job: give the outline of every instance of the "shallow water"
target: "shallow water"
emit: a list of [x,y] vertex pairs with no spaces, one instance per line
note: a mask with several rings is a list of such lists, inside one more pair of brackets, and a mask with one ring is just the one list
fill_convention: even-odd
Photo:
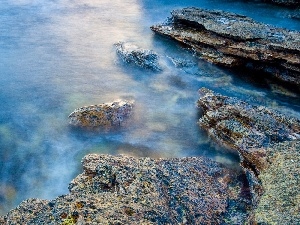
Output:
[[[249,76],[245,76],[222,69],[194,58],[192,54],[173,41],[154,35],[148,26],[164,21],[172,9],[187,6],[195,6],[212,9],[221,9],[247,15],[260,21],[291,29],[300,30],[300,22],[285,16],[294,11],[260,3],[251,3],[247,1],[188,1],[128,0],[102,1],[90,0],[75,1],[69,0],[3,0],[0,4],[0,195],[0,214],[4,214],[23,200],[31,197],[49,199],[68,192],[67,185],[81,171],[80,162],[81,158],[88,153],[128,154],[135,156],[166,157],[206,156],[232,167],[238,168],[238,156],[226,154],[221,147],[214,144],[196,124],[200,116],[195,104],[198,98],[197,90],[203,86],[228,95],[238,97],[254,103],[266,105],[299,118],[300,101],[298,95],[284,88],[262,80],[253,79]],[[134,99],[135,105],[132,125],[124,129],[111,133],[97,133],[80,131],[69,127],[67,117],[76,108],[87,105],[109,102],[117,98]],[[120,41],[131,42],[141,47],[155,50],[159,55],[163,71],[158,73],[143,70],[123,63],[118,59],[113,44]],[[179,58],[192,62],[190,67],[178,68],[171,61]]]

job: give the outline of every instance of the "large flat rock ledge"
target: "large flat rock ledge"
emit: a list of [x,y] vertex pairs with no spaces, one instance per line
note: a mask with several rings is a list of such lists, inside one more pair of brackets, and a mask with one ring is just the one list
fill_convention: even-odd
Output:
[[171,38],[183,43],[194,50],[200,58],[212,63],[228,67],[245,67],[269,74],[276,80],[300,87],[300,33],[297,31],[292,31],[257,22],[250,18],[242,15],[216,10],[206,10],[198,8],[185,8],[172,11],[171,16],[165,23],[150,27],[154,32]]

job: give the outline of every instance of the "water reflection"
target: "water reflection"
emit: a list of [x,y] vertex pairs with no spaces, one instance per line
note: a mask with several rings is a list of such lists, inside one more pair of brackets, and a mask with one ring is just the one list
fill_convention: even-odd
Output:
[[[82,1],[60,0],[45,1],[31,0],[16,0],[0,2],[0,99],[1,103],[0,120],[0,214],[16,206],[21,200],[31,197],[51,199],[58,195],[67,193],[67,185],[74,176],[80,172],[80,159],[88,153],[127,154],[135,156],[166,157],[178,157],[204,155],[233,167],[238,166],[238,160],[236,156],[225,154],[222,148],[214,144],[196,124],[199,117],[195,102],[198,100],[197,91],[200,87],[205,86],[222,93],[240,97],[260,104],[267,105],[298,114],[300,105],[298,96],[275,86],[271,88],[249,84],[243,79],[239,79],[232,72],[221,69],[195,58],[192,53],[175,42],[153,35],[149,26],[164,19],[174,7],[193,4],[213,7],[222,5],[222,1],[185,1],[174,3],[174,1],[144,1],[134,0],[98,1],[86,0]],[[81,106],[113,101],[119,98],[131,98],[136,102],[131,126],[114,133],[98,133],[78,131],[68,127],[67,116],[73,110]],[[159,54],[163,72],[155,73],[123,64],[116,55],[113,44],[119,41],[132,42],[141,47],[154,50]],[[184,67],[176,66],[172,60],[182,59],[192,63]],[[287,93],[288,98],[284,97],[283,93]]]

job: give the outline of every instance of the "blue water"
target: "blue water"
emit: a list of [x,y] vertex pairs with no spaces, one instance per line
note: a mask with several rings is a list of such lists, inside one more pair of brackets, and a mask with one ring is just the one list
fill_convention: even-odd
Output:
[[[27,198],[37,198],[52,199],[59,195],[68,193],[67,185],[81,170],[80,161],[83,156],[89,153],[126,154],[137,156],[164,157],[206,156],[232,167],[238,167],[238,158],[227,153],[207,137],[206,133],[196,125],[199,115],[196,105],[198,97],[197,90],[203,86],[228,95],[241,98],[256,104],[266,105],[299,118],[300,102],[298,95],[269,81],[252,79],[251,74],[247,75],[231,72],[194,58],[192,54],[173,41],[154,35],[148,27],[164,21],[172,9],[187,6],[196,6],[211,9],[221,9],[250,16],[259,21],[290,29],[300,30],[300,22],[286,17],[289,13],[293,13],[293,9],[285,9],[261,3],[252,3],[248,1],[191,1],[125,0],[108,1],[84,0],[79,1],[65,0],[2,0],[0,4],[0,190],[0,215],[5,213]],[[74,109],[82,106],[112,101],[119,98],[134,99],[135,105],[132,125],[115,133],[97,133],[80,131],[69,127],[67,117]],[[113,44],[120,41],[131,42],[143,48],[152,49],[159,54],[163,72],[153,73],[123,63],[118,59]],[[172,62],[173,57],[192,61],[192,66],[185,68],[176,68]]]

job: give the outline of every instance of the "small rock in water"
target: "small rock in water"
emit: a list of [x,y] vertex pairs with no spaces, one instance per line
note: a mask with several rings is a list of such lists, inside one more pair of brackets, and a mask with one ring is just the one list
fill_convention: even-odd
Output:
[[85,106],[74,110],[69,116],[69,123],[74,126],[90,128],[101,127],[108,129],[113,127],[120,126],[124,123],[127,118],[131,115],[133,107],[133,101],[121,100],[117,100],[111,103],[105,103],[97,105]]
[[138,66],[143,68],[148,69],[155,71],[160,71],[161,69],[158,62],[158,56],[154,51],[146,49],[142,49],[135,45],[128,43],[118,42],[120,43],[115,44],[117,53],[124,62],[134,64]]

